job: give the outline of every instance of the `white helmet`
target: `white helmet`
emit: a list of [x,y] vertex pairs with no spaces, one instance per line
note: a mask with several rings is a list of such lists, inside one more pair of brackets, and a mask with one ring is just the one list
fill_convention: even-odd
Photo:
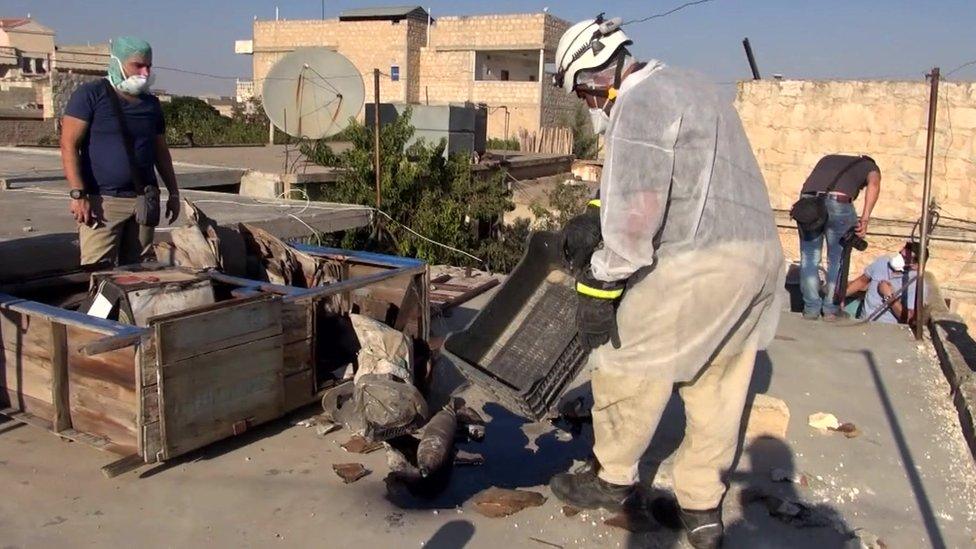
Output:
[[561,87],[568,93],[572,93],[576,83],[577,76],[580,71],[598,69],[609,63],[619,50],[633,43],[620,28],[622,20],[618,18],[604,20],[602,12],[596,19],[585,20],[574,25],[567,30],[560,39],[555,53],[556,73],[553,77],[554,85]]

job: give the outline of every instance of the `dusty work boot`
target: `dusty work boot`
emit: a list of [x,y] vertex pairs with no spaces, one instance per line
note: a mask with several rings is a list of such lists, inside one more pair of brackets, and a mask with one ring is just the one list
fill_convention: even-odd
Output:
[[806,320],[815,321],[820,319],[820,314],[817,312],[810,312],[804,311],[802,314],[802,318]]
[[549,483],[550,488],[555,496],[564,503],[583,509],[594,509],[601,508],[614,511],[621,509],[634,491],[634,485],[620,485],[612,484],[601,479],[597,476],[598,466],[588,465],[572,472],[562,473],[553,476]]
[[691,545],[696,549],[716,549],[721,547],[724,529],[719,508],[702,511],[687,510],[680,508],[676,500],[667,497],[654,500],[651,505],[651,511],[654,518],[662,525],[674,530],[684,530]]

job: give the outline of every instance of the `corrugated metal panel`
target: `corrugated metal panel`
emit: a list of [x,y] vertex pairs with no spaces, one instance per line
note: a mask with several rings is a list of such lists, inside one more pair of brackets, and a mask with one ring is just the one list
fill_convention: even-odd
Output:
[[351,9],[340,12],[339,21],[368,20],[399,20],[407,18],[426,20],[428,16],[427,12],[423,7],[414,5],[415,6],[395,6]]

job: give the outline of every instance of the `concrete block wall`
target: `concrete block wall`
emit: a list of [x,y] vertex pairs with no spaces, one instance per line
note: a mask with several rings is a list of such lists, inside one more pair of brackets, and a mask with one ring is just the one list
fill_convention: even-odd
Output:
[[[820,157],[834,152],[868,154],[877,161],[882,171],[882,195],[874,213],[880,217],[912,221],[919,216],[923,180],[929,85],[925,82],[791,81],[763,81],[740,82],[736,105],[766,179],[774,207],[786,209],[794,202],[805,178]],[[940,100],[933,180],[933,197],[958,217],[976,220],[976,83],[944,83],[940,87]]]
[[16,145],[25,144],[32,145],[37,144],[40,139],[47,137],[51,137],[55,135],[56,128],[55,119],[14,119],[0,118],[0,145]]
[[[882,169],[882,189],[869,232],[870,249],[863,253],[854,253],[851,277],[859,275],[865,265],[880,254],[897,252],[909,235],[913,224],[920,216],[930,84],[926,82],[850,81],[762,81],[740,82],[735,103],[767,183],[773,208],[780,210],[780,235],[788,259],[799,259],[797,231],[783,211],[789,210],[810,170],[823,155],[833,153],[870,154]],[[976,83],[941,83],[933,171],[933,196],[945,216],[976,222]],[[970,322],[976,321],[976,224],[943,219],[944,230],[934,232],[928,267],[953,303],[953,309]],[[860,212],[864,193],[855,205]]]
[[550,15],[542,13],[533,14],[511,14],[438,17],[431,33],[431,47],[437,49],[452,48],[475,49],[541,49],[544,45],[546,22],[555,18]]

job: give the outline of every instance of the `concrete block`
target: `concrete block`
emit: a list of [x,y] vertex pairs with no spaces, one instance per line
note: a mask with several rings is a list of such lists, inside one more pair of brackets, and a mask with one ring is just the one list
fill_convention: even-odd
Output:
[[776,438],[785,441],[790,417],[790,409],[783,400],[763,394],[756,394],[749,412],[745,436],[747,441],[760,437],[766,436]]

